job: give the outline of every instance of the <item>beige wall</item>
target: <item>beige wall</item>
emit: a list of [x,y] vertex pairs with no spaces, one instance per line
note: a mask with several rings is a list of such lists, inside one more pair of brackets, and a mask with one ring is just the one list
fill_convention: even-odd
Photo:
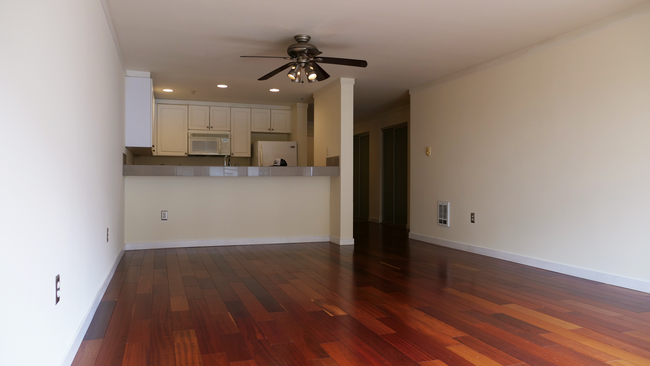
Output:
[[314,94],[314,165],[319,166],[325,165],[327,156],[340,156],[340,177],[331,177],[330,192],[331,203],[330,208],[330,229],[335,241],[341,244],[353,244],[353,135],[354,79],[343,78],[331,83]]
[[289,141],[296,141],[298,145],[298,161],[297,159],[298,166],[310,166],[308,163],[308,152],[309,148],[308,143],[308,134],[307,117],[308,103],[297,103],[292,106],[292,132],[289,136]]
[[309,122],[308,123],[307,145],[308,146],[307,157],[307,165],[310,166],[314,166],[314,126],[313,121]]
[[341,86],[339,81],[334,81],[314,95],[314,166],[325,166],[327,157],[340,155],[341,143]]
[[[93,318],[89,312],[123,246],[123,188],[122,163],[124,148],[124,73],[100,1],[72,0],[4,1],[0,7],[0,43],[2,47],[0,99],[3,103],[1,109],[0,153],[3,169],[0,196],[0,240],[2,251],[0,258],[0,278],[4,278],[0,318],[0,365],[60,365],[72,347],[84,320]],[[55,277],[61,275],[61,301],[55,306]],[[109,242],[106,238],[107,227],[110,231]]]
[[[266,238],[283,238],[305,236],[329,236],[329,177],[126,177],[125,182],[126,200],[125,219],[125,242],[130,243]],[[168,210],[169,221],[161,221],[160,216],[162,210]]]
[[[650,282],[650,232],[648,228],[650,199],[650,53],[650,15],[646,14],[487,69],[439,84],[428,85],[411,90],[411,229],[413,233],[618,276]],[[436,203],[439,199],[451,201],[451,228],[436,226]],[[470,212],[476,212],[476,224],[470,224]],[[432,147],[432,156],[424,156],[426,146]]]
[[396,109],[355,121],[354,128],[354,134],[369,133],[369,139],[369,221],[380,222],[382,215],[381,207],[382,207],[381,175],[382,169],[382,129],[392,126],[408,123],[410,119],[410,108],[408,105]]

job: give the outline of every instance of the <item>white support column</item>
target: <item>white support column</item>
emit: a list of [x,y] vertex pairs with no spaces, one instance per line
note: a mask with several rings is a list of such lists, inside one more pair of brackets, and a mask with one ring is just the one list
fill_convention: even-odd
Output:
[[354,79],[342,78],[314,94],[314,135],[315,139],[314,164],[318,166],[325,166],[327,157],[339,156],[340,176],[331,178],[330,187],[330,241],[342,245],[349,245],[354,244],[353,233],[353,135]]

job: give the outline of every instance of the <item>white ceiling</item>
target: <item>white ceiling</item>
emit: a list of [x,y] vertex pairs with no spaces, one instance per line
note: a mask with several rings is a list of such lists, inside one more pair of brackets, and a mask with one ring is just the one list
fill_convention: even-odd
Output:
[[[340,77],[355,77],[355,109],[357,116],[368,115],[408,103],[408,89],[443,77],[590,24],[648,2],[644,0],[387,0],[272,1],[174,0],[106,0],[114,25],[127,69],[152,72],[156,98],[270,104],[288,104],[311,100],[312,93]],[[309,84],[292,84],[283,72],[266,81],[256,81],[263,75],[287,62],[280,59],[240,59],[240,55],[262,55],[285,56],[287,46],[294,43],[293,36],[300,33],[309,34],[323,56],[362,59],[369,61],[367,69],[321,64],[332,77],[324,82]],[[228,84],[228,89],[217,89],[215,84]],[[163,93],[162,88],[173,88],[173,93]],[[280,93],[270,93],[269,88],[280,88]]]

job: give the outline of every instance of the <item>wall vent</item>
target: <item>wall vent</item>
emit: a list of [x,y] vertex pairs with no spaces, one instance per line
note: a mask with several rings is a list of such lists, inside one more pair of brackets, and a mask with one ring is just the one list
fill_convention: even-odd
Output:
[[442,226],[449,227],[450,219],[449,214],[450,216],[450,203],[446,201],[438,201],[438,225]]

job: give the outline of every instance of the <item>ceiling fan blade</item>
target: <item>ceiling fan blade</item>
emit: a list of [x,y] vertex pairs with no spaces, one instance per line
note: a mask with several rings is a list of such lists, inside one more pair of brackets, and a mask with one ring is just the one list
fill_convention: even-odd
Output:
[[260,81],[266,80],[272,77],[286,69],[293,64],[294,64],[294,62],[290,62],[278,68],[263,76],[258,79]]
[[293,59],[289,57],[279,56],[241,56],[239,57],[246,58],[274,58],[289,59]]
[[314,62],[312,63],[315,73],[316,71],[317,77],[316,81],[323,81],[329,78],[330,76],[321,66]]
[[319,57],[313,61],[322,63],[333,64],[344,65],[348,66],[363,67],[363,68],[367,67],[367,61],[363,60],[349,59],[341,58],[323,57]]

